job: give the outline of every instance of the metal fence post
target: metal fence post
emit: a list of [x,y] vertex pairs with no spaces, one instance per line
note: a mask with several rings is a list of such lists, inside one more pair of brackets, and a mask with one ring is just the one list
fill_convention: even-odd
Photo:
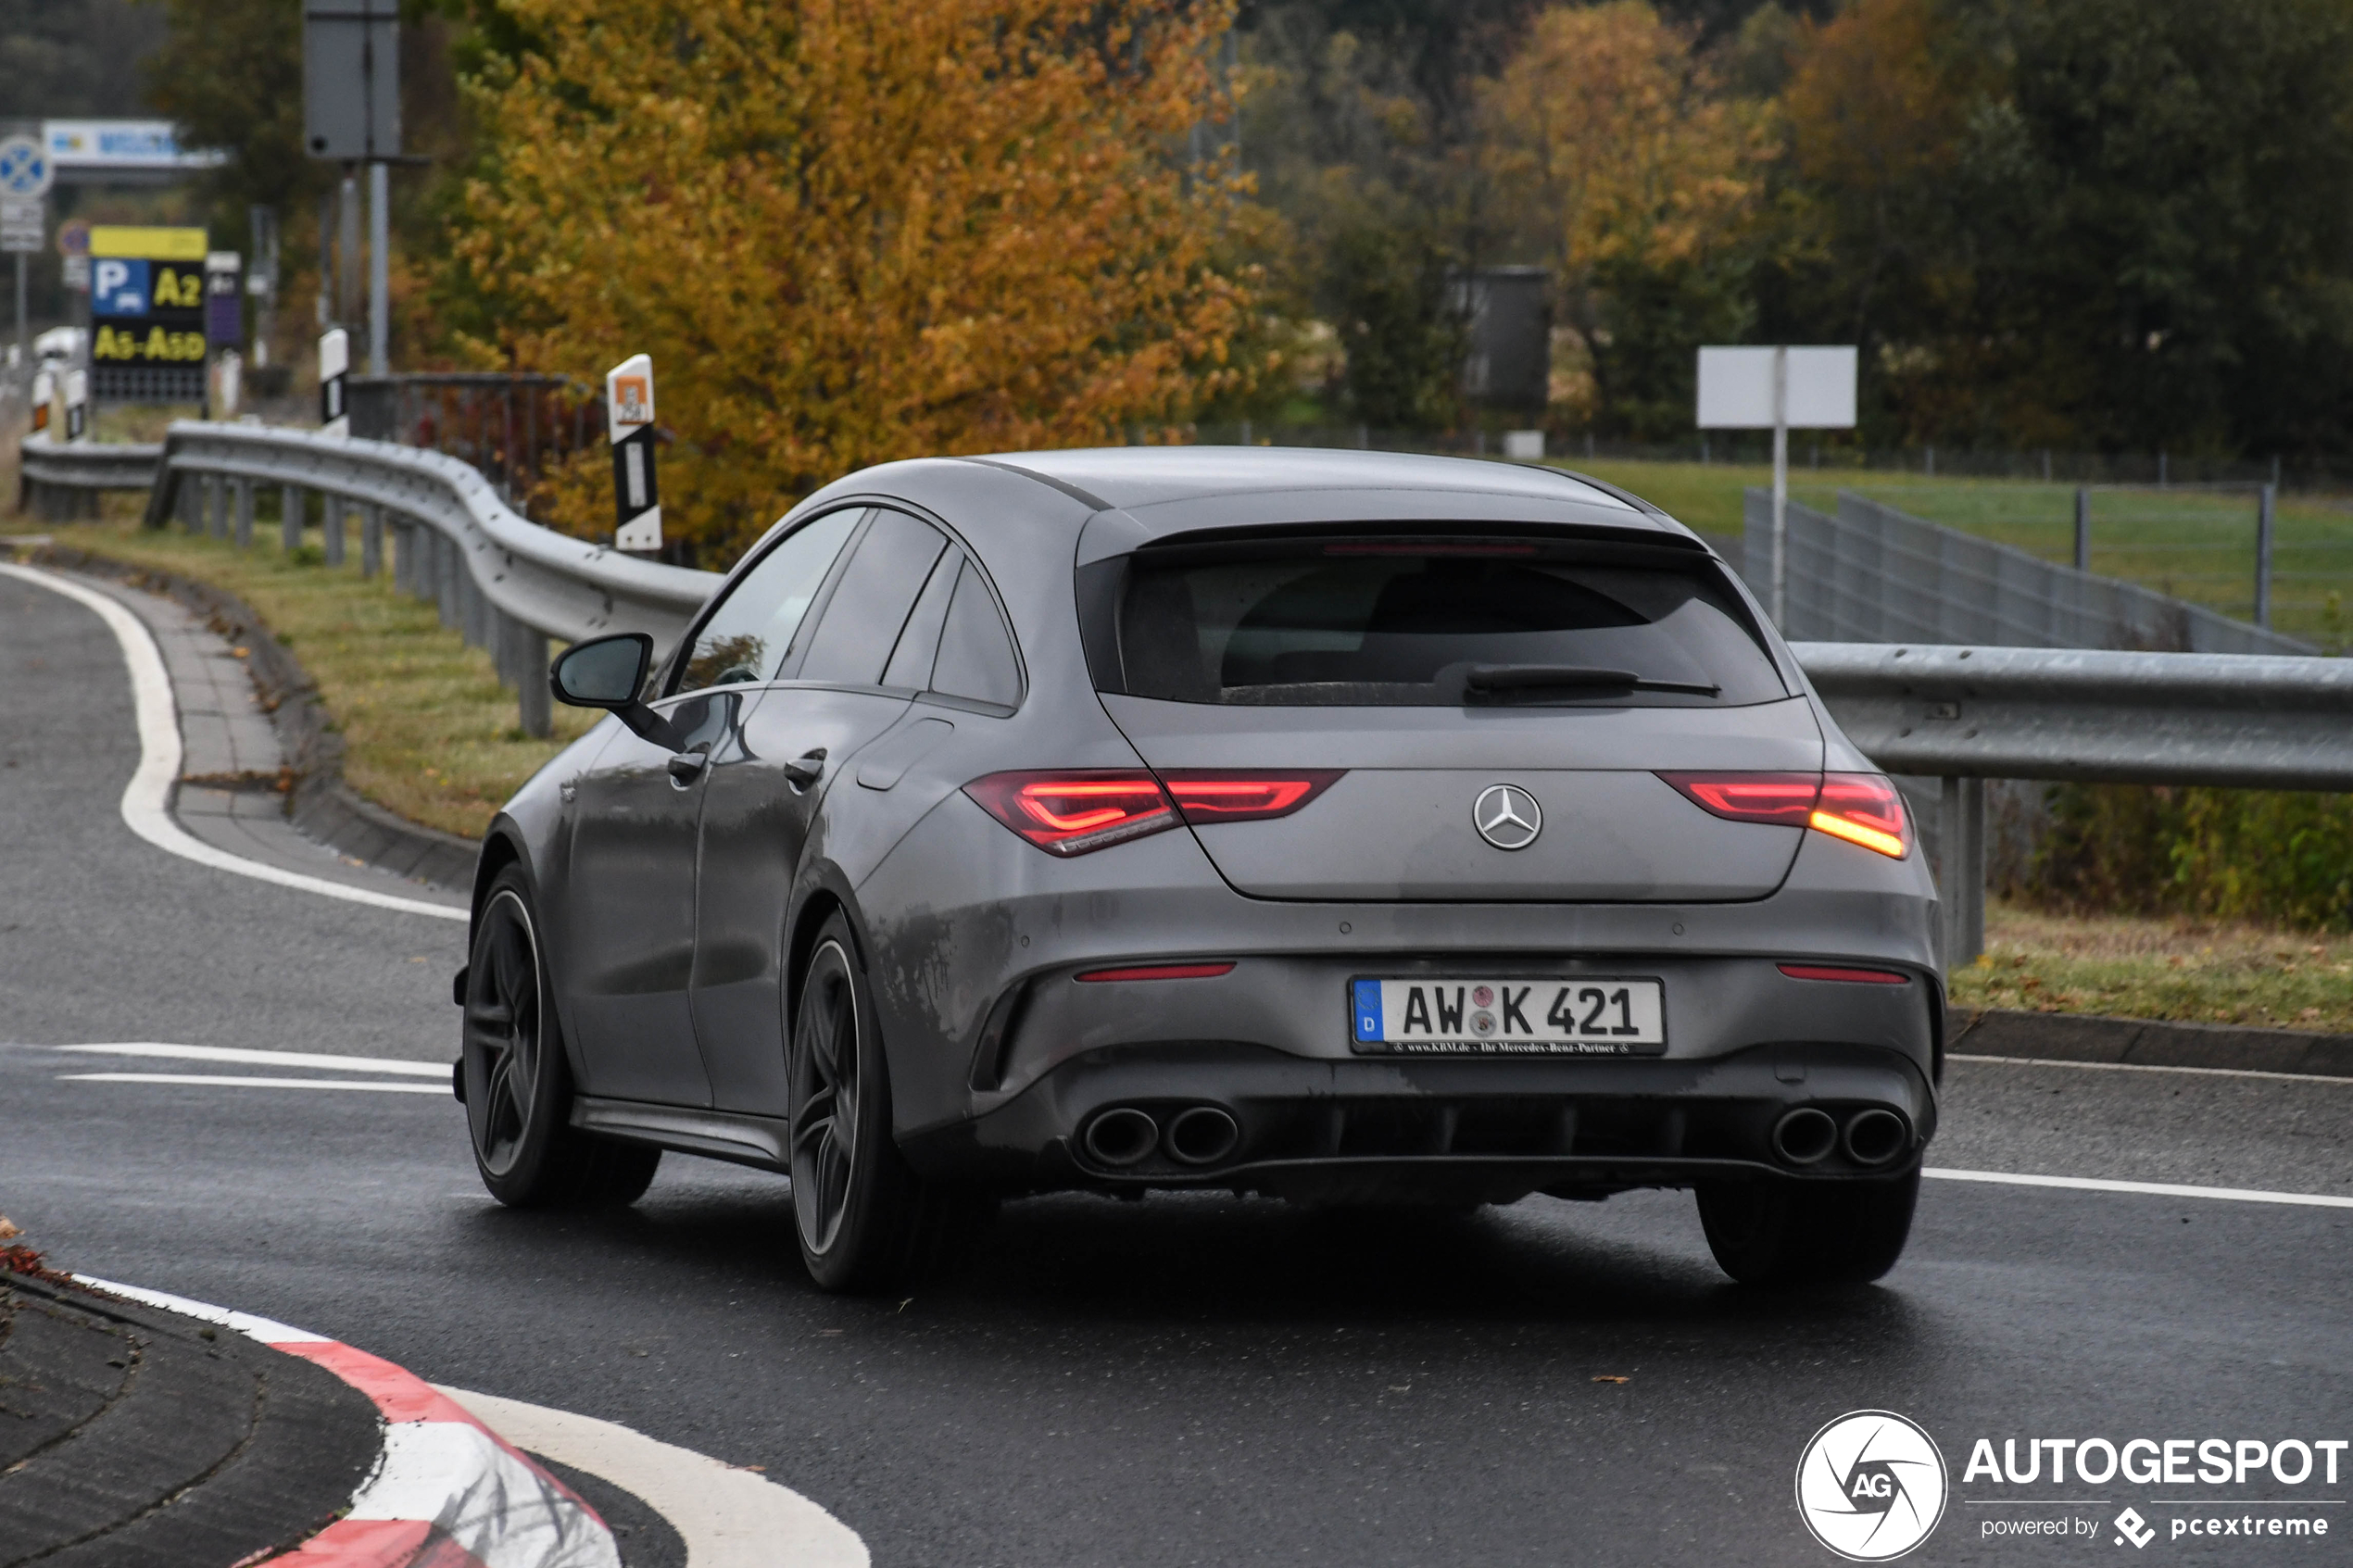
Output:
[[257,486],[251,479],[240,478],[233,482],[235,497],[234,537],[237,547],[241,549],[250,548],[252,543],[255,516]]
[[1984,788],[1982,778],[1946,776],[1942,781],[1940,835],[1940,886],[1944,925],[1944,962],[1949,971],[1974,963],[1984,948],[1984,906],[1986,857]]
[[521,726],[531,738],[546,738],[552,734],[552,698],[547,672],[549,662],[549,639],[546,633],[516,621],[511,627],[510,644],[516,682]]
[[322,522],[322,542],[326,565],[340,567],[346,559],[346,518],[347,504],[342,495],[329,495]]
[[361,544],[361,575],[368,580],[376,577],[382,571],[384,522],[382,507],[370,502],[362,506],[360,514]]
[[2270,628],[2271,621],[2271,593],[2275,524],[2276,483],[2264,483],[2259,493],[2258,515],[2256,574],[2253,621],[2259,627]]
[[290,484],[281,486],[281,548],[289,553],[299,547],[307,508],[307,495],[300,487]]
[[2073,542],[2073,563],[2076,570],[2088,572],[2090,568],[2090,515],[2088,488],[2078,486],[2074,493]]

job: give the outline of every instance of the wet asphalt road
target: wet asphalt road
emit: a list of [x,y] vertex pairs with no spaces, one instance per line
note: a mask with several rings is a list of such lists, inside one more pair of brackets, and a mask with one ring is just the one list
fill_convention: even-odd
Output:
[[[2172,1562],[2345,1562],[2353,1464],[2335,1485],[2045,1487],[1962,1482],[1976,1437],[2353,1437],[2353,1210],[1931,1182],[1907,1258],[1881,1287],[1845,1298],[1762,1296],[1729,1286],[1711,1265],[1687,1196],[1637,1193],[1592,1206],[1537,1199],[1458,1221],[1372,1224],[1235,1198],[1046,1199],[1011,1206],[966,1276],[902,1302],[824,1298],[799,1274],[779,1180],[674,1156],[636,1210],[602,1219],[510,1214],[486,1200],[470,1169],[459,1107],[439,1096],[69,1081],[89,1070],[272,1072],[59,1055],[59,1044],[155,1041],[447,1060],[460,928],[268,886],[174,859],[132,837],[114,811],[137,754],[120,657],[94,615],[39,591],[0,580],[0,1207],[63,1265],[253,1311],[346,1339],[438,1381],[596,1414],[770,1474],[835,1512],[888,1564],[1831,1562],[1799,1525],[1791,1476],[1806,1437],[1843,1411],[1882,1407],[1921,1422],[1953,1467],[1953,1505],[1912,1562],[2017,1563],[2143,1556],[2109,1539],[1986,1538],[1985,1521],[2021,1516],[2016,1499],[2077,1496],[2102,1521],[2129,1502],[2153,1520],[2281,1498],[2336,1525],[2327,1541],[2156,1539],[2145,1555]],[[2347,1193],[2353,1084],[1956,1064],[1935,1165]]]

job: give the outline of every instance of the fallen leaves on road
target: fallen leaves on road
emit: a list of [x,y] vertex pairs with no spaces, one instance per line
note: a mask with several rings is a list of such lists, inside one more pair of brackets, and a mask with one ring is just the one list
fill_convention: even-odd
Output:
[[1606,1383],[1616,1385],[1624,1385],[1630,1382],[1630,1376],[1621,1375],[1604,1374],[1592,1377],[1592,1383]]

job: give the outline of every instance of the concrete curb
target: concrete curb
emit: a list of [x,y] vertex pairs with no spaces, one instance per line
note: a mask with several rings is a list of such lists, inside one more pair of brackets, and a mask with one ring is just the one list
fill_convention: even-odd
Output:
[[373,1401],[384,1423],[384,1445],[374,1470],[354,1493],[343,1516],[304,1543],[256,1568],[620,1568],[618,1547],[604,1523],[587,1503],[454,1401],[408,1371],[354,1348],[274,1321],[172,1296],[84,1276],[74,1277],[91,1289],[225,1327],[332,1373]]
[[2003,1057],[2124,1065],[2353,1077],[2353,1036],[2245,1026],[2145,1020],[2093,1015],[1948,1008],[1946,1015],[1947,1055]]
[[69,546],[44,543],[19,554],[31,564],[107,578],[131,586],[163,592],[251,653],[247,663],[259,700],[276,731],[295,780],[288,799],[288,817],[305,834],[350,857],[400,875],[459,893],[470,891],[480,846],[475,842],[406,821],[355,794],[343,780],[343,739],[329,727],[330,716],[295,654],[272,634],[258,613],[235,595],[175,572],[136,566]]

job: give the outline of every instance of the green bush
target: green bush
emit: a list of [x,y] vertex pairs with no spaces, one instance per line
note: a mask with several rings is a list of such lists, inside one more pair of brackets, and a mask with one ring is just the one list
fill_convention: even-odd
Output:
[[2114,785],[2060,784],[2046,792],[2052,821],[2031,859],[2025,885],[2014,891],[2032,902],[2072,910],[2187,914],[2311,930],[2342,931],[2353,928],[2353,797],[2325,794]]

